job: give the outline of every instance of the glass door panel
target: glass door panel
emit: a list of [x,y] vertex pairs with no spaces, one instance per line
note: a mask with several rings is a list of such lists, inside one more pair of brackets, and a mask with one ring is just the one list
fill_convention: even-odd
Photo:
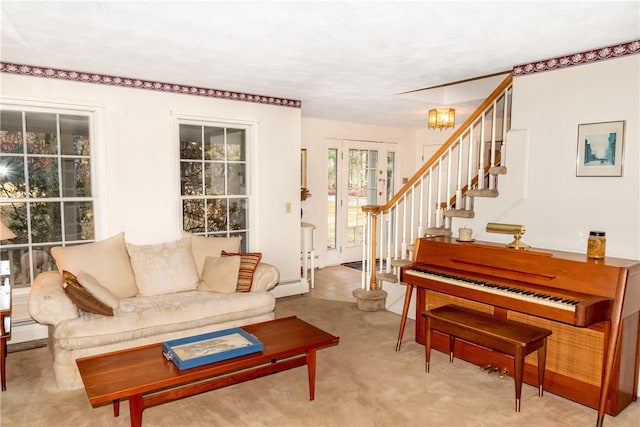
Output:
[[[363,212],[362,207],[368,205],[383,205],[394,193],[394,177],[395,161],[394,144],[377,142],[344,140],[341,145],[342,161],[335,169],[338,176],[335,180],[337,187],[335,192],[337,211],[333,226],[335,230],[335,240],[340,263],[362,260],[363,246],[365,238],[367,215]],[[327,224],[331,224],[330,216]]]

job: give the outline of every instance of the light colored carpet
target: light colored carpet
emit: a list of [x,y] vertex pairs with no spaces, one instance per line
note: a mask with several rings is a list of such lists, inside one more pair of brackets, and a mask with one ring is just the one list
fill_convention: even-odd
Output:
[[[523,386],[522,412],[514,412],[514,387],[512,378],[500,379],[458,359],[451,365],[446,354],[435,351],[432,357],[432,368],[429,374],[424,373],[424,347],[413,342],[414,323],[409,320],[402,349],[398,354],[394,350],[399,316],[389,312],[361,312],[350,302],[331,301],[305,296],[296,296],[278,300],[276,311],[278,317],[295,315],[341,338],[340,345],[318,351],[316,401],[309,401],[306,368],[302,367],[207,393],[146,409],[143,415],[143,426],[341,426],[520,426],[595,426],[597,411],[548,393],[541,399],[535,387]],[[1,394],[1,427],[22,426],[129,426],[128,403],[122,402],[120,418],[113,418],[110,405],[92,409],[83,390],[61,392],[55,387],[48,348],[38,348],[10,354],[7,360],[8,390]],[[639,426],[640,403],[635,402],[616,417],[606,416],[604,427]]]

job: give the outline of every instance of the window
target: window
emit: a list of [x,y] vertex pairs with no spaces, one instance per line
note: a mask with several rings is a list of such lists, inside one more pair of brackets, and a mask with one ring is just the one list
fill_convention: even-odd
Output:
[[181,192],[183,227],[185,231],[207,236],[242,236],[242,251],[247,251],[249,227],[248,221],[249,215],[248,169],[247,160],[247,130],[243,128],[197,124],[179,123]]
[[7,276],[14,287],[28,287],[37,273],[57,268],[50,254],[51,247],[93,241],[95,237],[91,160],[90,115],[66,114],[56,112],[26,111],[5,109],[0,111],[0,220],[15,235],[2,241],[0,253],[0,277],[4,280]]

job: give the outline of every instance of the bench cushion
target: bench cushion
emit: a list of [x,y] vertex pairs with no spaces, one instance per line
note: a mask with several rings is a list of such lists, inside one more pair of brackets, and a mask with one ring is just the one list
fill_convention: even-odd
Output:
[[513,356],[516,347],[526,347],[550,335],[552,331],[531,325],[507,319],[497,317],[490,314],[477,311],[454,305],[447,305],[424,312],[422,316],[429,317],[437,322],[432,322],[432,329],[439,330],[439,324],[446,324],[444,332],[502,352]]

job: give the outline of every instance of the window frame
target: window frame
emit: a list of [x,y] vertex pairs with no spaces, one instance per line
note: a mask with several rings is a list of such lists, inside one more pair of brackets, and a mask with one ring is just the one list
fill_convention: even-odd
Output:
[[[249,252],[256,235],[255,198],[253,194],[253,180],[256,170],[254,151],[257,137],[257,122],[223,118],[180,114],[173,115],[175,154],[176,152],[176,193],[178,197],[177,210],[177,216],[180,226],[180,230],[184,230],[183,201],[187,199],[223,199],[227,200],[238,199],[246,199],[246,227],[238,231],[229,229],[227,220],[227,229],[223,231],[209,231],[193,233],[197,235],[224,237],[242,235],[241,252]],[[180,125],[233,129],[242,129],[245,133],[245,157],[243,161],[245,165],[245,181],[246,193],[242,195],[229,195],[225,186],[225,195],[212,195],[202,194],[194,196],[183,196],[181,181],[182,177],[181,168],[182,157],[181,152]],[[225,157],[225,164],[229,164],[227,159]]]
[[[98,182],[103,182],[102,173],[97,160],[100,156],[101,146],[100,142],[102,117],[102,106],[93,104],[83,104],[57,103],[45,101],[5,98],[0,98],[0,110],[7,111],[16,111],[22,113],[39,113],[56,115],[56,128],[57,136],[60,136],[60,116],[68,115],[75,116],[83,116],[88,118],[89,154],[91,197],[80,197],[76,196],[70,197],[64,196],[62,186],[58,197],[47,198],[24,198],[26,204],[48,199],[59,203],[65,202],[84,201],[91,202],[93,206],[93,239],[81,240],[66,240],[63,222],[60,241],[50,242],[33,242],[29,235],[28,242],[13,245],[4,243],[2,247],[28,248],[29,261],[28,283],[13,288],[14,297],[19,298],[28,294],[35,277],[39,272],[33,267],[33,251],[46,246],[50,257],[50,248],[57,246],[63,246],[94,242],[100,238],[102,234],[101,219],[102,201],[104,191],[98,187]],[[59,150],[55,157],[59,159],[82,157],[73,155],[65,155]],[[59,164],[58,179],[61,186],[62,171]],[[53,270],[57,269],[53,261]],[[62,143],[59,139],[58,144]]]

